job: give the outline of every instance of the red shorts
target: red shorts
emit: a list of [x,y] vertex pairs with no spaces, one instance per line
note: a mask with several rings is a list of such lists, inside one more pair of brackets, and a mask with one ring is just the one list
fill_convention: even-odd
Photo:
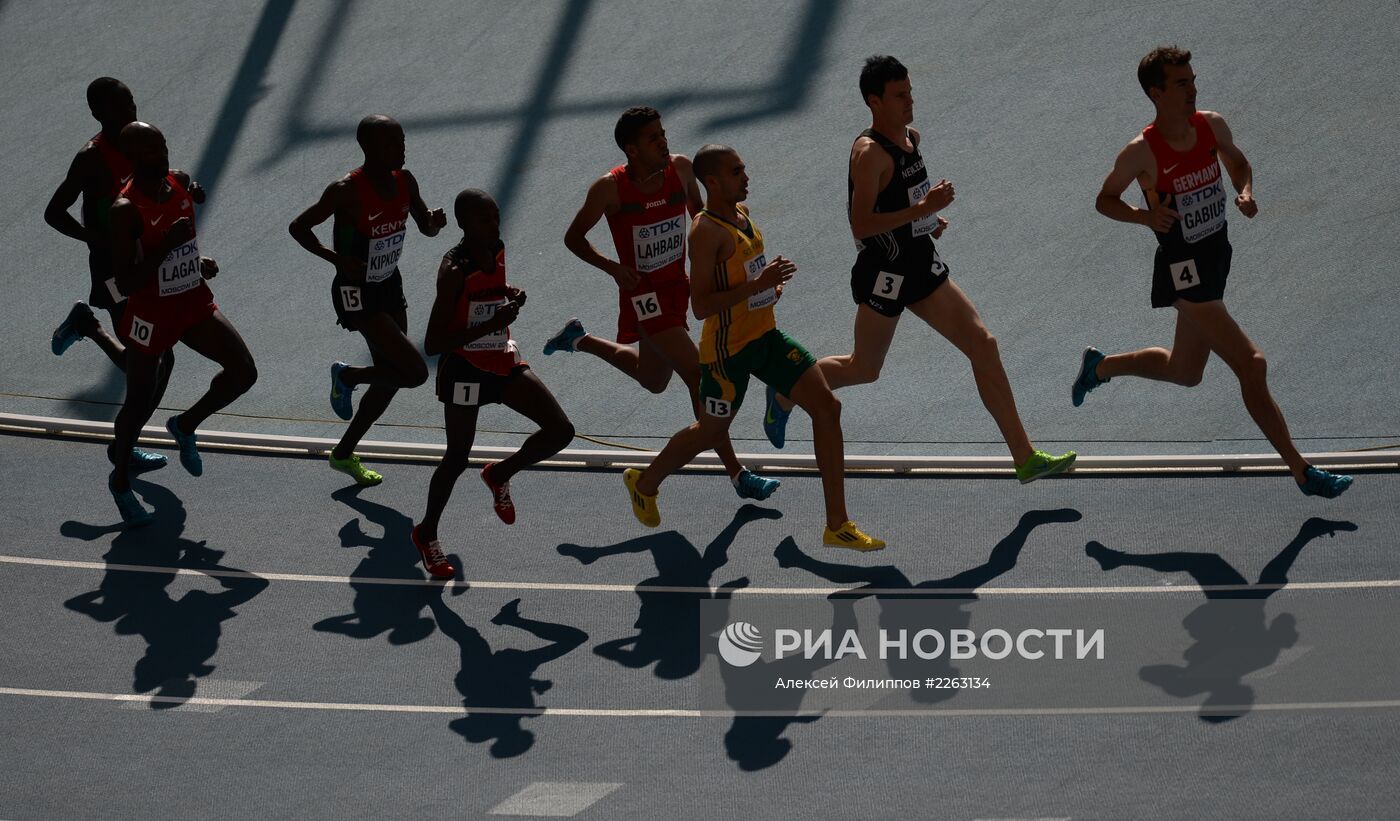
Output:
[[631,292],[619,292],[619,313],[617,341],[622,344],[638,342],[641,337],[639,330],[650,336],[673,327],[689,328],[688,321],[690,292],[688,279],[683,278],[660,286],[643,284]]
[[128,298],[118,333],[124,342],[150,354],[160,354],[174,347],[189,329],[212,316],[217,309],[212,292],[204,283],[197,287],[175,296],[161,297],[150,292],[144,292]]

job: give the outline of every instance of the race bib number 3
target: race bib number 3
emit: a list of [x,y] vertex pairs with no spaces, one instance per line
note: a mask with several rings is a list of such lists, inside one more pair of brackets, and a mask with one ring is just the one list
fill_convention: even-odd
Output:
[[[937,227],[937,214],[931,214],[911,222],[913,236],[917,237],[931,234]],[[931,182],[926,179],[919,184],[908,189],[909,205],[914,206],[931,190]]]
[[639,321],[644,321],[659,316],[661,312],[658,296],[655,292],[652,292],[631,297],[631,301]]
[[133,340],[144,346],[150,346],[153,335],[153,324],[133,315],[132,320],[132,324],[130,333]]
[[877,275],[872,294],[876,297],[888,300],[897,300],[905,277],[901,275],[881,271]]
[[685,217],[683,213],[655,223],[633,227],[633,246],[636,270],[642,273],[651,273],[683,259],[686,233]]
[[343,310],[350,312],[362,311],[363,307],[360,288],[357,286],[341,286],[339,290]]
[[1179,291],[1188,289],[1198,284],[1200,280],[1194,260],[1188,260],[1169,265],[1170,273],[1175,289]]
[[[507,299],[501,299],[471,302],[469,308],[469,327],[474,327],[489,321],[493,318],[500,307],[506,304]],[[472,351],[497,351],[506,350],[509,338],[507,328],[503,328],[478,338],[467,344],[466,349]]]
[[397,267],[406,235],[406,227],[396,232],[380,237],[371,238],[369,244],[366,278],[368,282],[375,283],[388,279]]
[[202,282],[200,255],[195,238],[171,251],[161,263],[158,276],[160,296],[165,297],[181,293],[196,287]]
[[[776,289],[770,288],[750,296],[748,303],[748,311],[755,311],[772,305],[776,300]],[[760,255],[746,263],[746,276],[748,281],[755,281],[767,264],[766,255]]]
[[479,402],[480,383],[468,383],[458,382],[454,384],[452,398],[453,404],[469,406],[477,406]]

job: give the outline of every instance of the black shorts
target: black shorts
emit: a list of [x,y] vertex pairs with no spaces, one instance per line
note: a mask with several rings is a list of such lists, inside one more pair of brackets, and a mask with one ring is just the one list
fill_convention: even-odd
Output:
[[478,406],[497,403],[501,403],[504,391],[511,382],[521,377],[530,368],[526,363],[517,364],[508,374],[502,375],[479,369],[463,357],[455,354],[444,354],[439,359],[436,376],[436,394],[441,403],[448,405]]
[[1170,307],[1179,299],[1195,302],[1204,302],[1223,299],[1232,256],[1232,247],[1227,239],[1218,241],[1200,242],[1197,246],[1170,252],[1160,245],[1155,254],[1151,298],[1152,308]]
[[890,317],[898,317],[906,307],[921,301],[929,296],[948,279],[949,271],[929,241],[926,253],[912,254],[916,259],[889,261],[883,260],[876,254],[861,254],[851,270],[851,290],[854,303],[869,306],[879,314]]
[[402,275],[397,270],[389,278],[380,282],[356,285],[338,276],[333,280],[331,293],[338,324],[350,331],[358,330],[360,319],[369,314],[379,312],[391,314],[406,310],[407,304],[403,289]]
[[120,307],[127,298],[116,290],[115,274],[109,249],[89,249],[89,258],[90,288],[88,303],[91,307],[110,310],[117,308],[116,315],[120,315]]

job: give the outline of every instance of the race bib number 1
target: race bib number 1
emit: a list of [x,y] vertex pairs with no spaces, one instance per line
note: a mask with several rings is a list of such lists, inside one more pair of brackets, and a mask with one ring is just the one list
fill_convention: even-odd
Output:
[[631,300],[638,320],[643,321],[659,316],[661,312],[658,295],[654,292],[633,296]]
[[[469,327],[475,327],[491,320],[499,308],[508,302],[505,298],[493,300],[471,302],[469,309]],[[467,344],[465,348],[471,351],[495,351],[506,350],[508,343],[508,328],[503,328],[478,338]]]
[[480,383],[466,383],[458,382],[454,383],[453,398],[453,404],[468,406],[475,406],[479,404],[479,397]]
[[[917,237],[932,234],[937,227],[937,214],[930,214],[911,222],[913,236]],[[911,207],[917,204],[931,190],[931,183],[927,178],[917,185],[908,189],[909,203]]]
[[[750,296],[748,303],[748,311],[755,311],[772,305],[776,300],[776,289],[770,288]],[[756,280],[767,264],[766,255],[760,255],[746,263],[746,274],[748,282]]]

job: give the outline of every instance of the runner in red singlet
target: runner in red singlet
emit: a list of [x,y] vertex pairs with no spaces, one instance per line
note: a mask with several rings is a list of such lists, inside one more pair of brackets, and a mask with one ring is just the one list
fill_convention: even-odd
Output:
[[[686,273],[686,233],[690,216],[698,213],[704,206],[688,157],[670,153],[659,112],[649,107],[631,107],[621,115],[613,136],[628,160],[594,182],[566,233],[565,244],[578,258],[612,276],[619,289],[619,310],[617,342],[587,334],[577,318],[572,319],[545,345],[545,355],[560,351],[582,351],[598,356],[656,395],[665,390],[673,373],[679,375],[689,391],[696,418],[700,418],[698,347],[688,334],[689,282]],[[759,476],[741,466],[727,435],[716,449],[740,498],[763,500],[777,489],[780,481]],[[589,241],[586,234],[605,217],[619,260],[605,258]]]

